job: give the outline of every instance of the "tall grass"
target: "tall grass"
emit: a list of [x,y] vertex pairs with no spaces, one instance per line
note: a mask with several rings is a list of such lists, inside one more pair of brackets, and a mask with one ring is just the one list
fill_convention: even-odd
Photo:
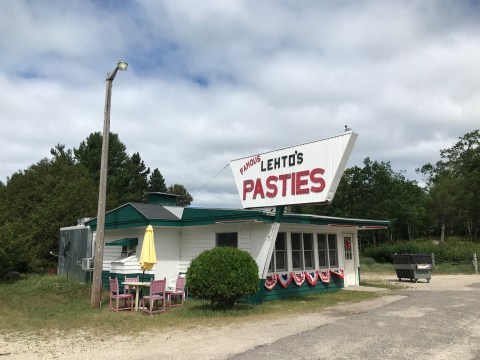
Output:
[[84,330],[91,336],[109,336],[117,333],[134,335],[154,329],[190,329],[199,326],[214,326],[247,321],[255,321],[272,317],[317,311],[322,308],[341,302],[359,301],[377,296],[370,293],[341,291],[285,300],[267,302],[261,305],[238,304],[234,309],[221,311],[214,309],[206,302],[188,299],[183,307],[169,309],[164,314],[148,316],[140,312],[113,312],[108,309],[108,293],[102,292],[102,308],[93,310],[90,306],[90,286],[73,282],[62,277],[30,275],[15,282],[0,282],[0,334],[19,332],[34,332],[40,335],[57,335],[77,330]]

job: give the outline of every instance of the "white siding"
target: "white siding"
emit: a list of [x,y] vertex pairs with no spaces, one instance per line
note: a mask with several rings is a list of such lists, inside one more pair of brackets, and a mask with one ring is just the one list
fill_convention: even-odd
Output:
[[252,255],[257,261],[266,237],[271,225],[267,224],[235,223],[233,224],[221,224],[183,228],[181,234],[180,257],[180,272],[186,272],[191,261],[202,252],[214,248],[216,244],[216,233],[227,232],[238,232],[238,248],[246,251]]
[[[154,267],[155,279],[162,279],[165,277],[168,281],[178,276],[180,269],[179,265],[180,251],[180,228],[174,228],[154,227],[155,246],[157,261],[157,263]],[[141,246],[143,243],[143,237],[141,243],[139,243],[140,249],[137,253],[140,258]]]
[[[272,236],[272,223],[231,223],[179,228],[154,227],[155,245],[157,262],[152,271],[145,272],[154,274],[156,279],[165,277],[168,281],[176,278],[179,273],[186,273],[191,260],[205,250],[213,249],[216,244],[216,233],[227,232],[238,232],[238,247],[250,253],[258,264],[261,277],[268,260],[268,252],[270,243],[268,236]],[[126,261],[116,264],[120,260],[121,246],[106,246],[104,252],[104,260],[103,269],[107,271],[111,270],[120,273],[137,273],[141,272],[139,261],[143,240],[145,228],[133,228],[107,231],[105,242],[128,237],[138,238],[137,254]],[[354,255],[358,267],[358,247],[357,232],[351,228],[346,229],[323,226],[292,224],[280,224],[279,232],[288,233],[287,242],[289,269],[291,272],[291,253],[290,232],[313,233],[337,233],[337,245],[339,266],[344,270],[344,255],[343,232],[352,234],[355,240]],[[315,239],[314,246],[316,267],[318,268],[318,258],[317,243]]]
[[141,270],[140,265],[138,259],[134,254],[133,256],[127,257],[120,260],[115,260],[110,262],[110,270],[112,273],[123,274],[135,274],[141,272]]
[[[105,235],[104,240],[105,244],[112,241],[124,238],[138,238],[138,242],[136,255],[137,259],[138,267],[139,265],[138,260],[140,256],[141,247],[141,243],[143,239],[145,229],[137,228],[128,228],[130,229],[109,230],[105,231]],[[103,263],[103,271],[110,271],[115,272],[111,268],[111,261],[117,261],[122,260],[121,255],[122,246],[104,246]],[[133,258],[129,261],[135,261]]]

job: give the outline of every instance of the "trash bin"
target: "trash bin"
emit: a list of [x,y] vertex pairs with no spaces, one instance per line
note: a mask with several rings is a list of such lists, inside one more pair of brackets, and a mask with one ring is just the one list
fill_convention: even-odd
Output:
[[400,282],[402,278],[410,279],[410,281],[416,282],[420,279],[425,279],[430,283],[431,276],[432,262],[432,258],[431,254],[393,254],[392,257],[396,274]]

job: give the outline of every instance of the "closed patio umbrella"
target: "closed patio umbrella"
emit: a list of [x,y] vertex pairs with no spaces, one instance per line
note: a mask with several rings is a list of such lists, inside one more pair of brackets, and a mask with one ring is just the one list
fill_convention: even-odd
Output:
[[156,263],[157,262],[155,248],[153,227],[149,224],[145,232],[140,259],[140,264],[143,271],[143,278],[144,276],[145,270],[151,270]]

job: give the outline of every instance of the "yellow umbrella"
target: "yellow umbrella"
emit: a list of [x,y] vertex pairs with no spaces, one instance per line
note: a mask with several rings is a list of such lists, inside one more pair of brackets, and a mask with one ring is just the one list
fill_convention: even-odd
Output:
[[140,264],[143,271],[147,270],[151,270],[156,263],[157,262],[156,257],[153,228],[150,224],[146,229],[140,258]]

